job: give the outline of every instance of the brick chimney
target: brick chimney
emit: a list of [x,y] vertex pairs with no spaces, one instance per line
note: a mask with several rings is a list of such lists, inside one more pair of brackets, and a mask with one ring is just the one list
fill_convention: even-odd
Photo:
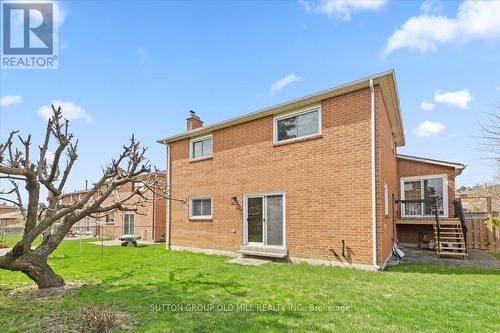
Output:
[[203,122],[200,118],[194,111],[190,110],[190,114],[189,118],[185,119],[187,120],[187,131],[191,131],[195,129],[199,128],[203,126]]

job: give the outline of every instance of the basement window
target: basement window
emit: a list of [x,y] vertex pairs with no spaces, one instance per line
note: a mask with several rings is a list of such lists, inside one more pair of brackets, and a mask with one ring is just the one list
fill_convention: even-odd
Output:
[[279,143],[301,138],[305,138],[321,134],[321,111],[320,104],[312,107],[308,107],[285,115],[279,116],[274,118],[274,142]]
[[210,136],[206,136],[190,140],[190,160],[192,160],[211,157],[212,155],[212,142],[213,140],[212,135],[208,135]]
[[189,203],[189,219],[212,219],[212,198],[208,196],[205,197],[191,197]]

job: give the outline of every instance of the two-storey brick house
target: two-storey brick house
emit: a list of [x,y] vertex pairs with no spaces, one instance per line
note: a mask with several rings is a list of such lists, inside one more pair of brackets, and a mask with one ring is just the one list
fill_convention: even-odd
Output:
[[[187,132],[159,140],[167,149],[167,180],[173,198],[185,198],[185,202],[167,200],[166,237],[167,247],[173,249],[197,249],[235,251],[248,255],[288,258],[292,261],[313,261],[375,269],[384,265],[399,235],[406,241],[413,241],[415,233],[427,232],[433,238],[432,222],[426,205],[422,204],[419,217],[399,213],[395,200],[418,194],[423,198],[436,189],[446,201],[443,207],[448,207],[454,195],[454,179],[464,165],[398,155],[397,148],[405,144],[403,128],[394,71],[389,71],[208,126],[193,112],[187,120]],[[443,218],[452,216],[453,211],[451,206],[440,214]],[[410,192],[407,181],[416,186]]]

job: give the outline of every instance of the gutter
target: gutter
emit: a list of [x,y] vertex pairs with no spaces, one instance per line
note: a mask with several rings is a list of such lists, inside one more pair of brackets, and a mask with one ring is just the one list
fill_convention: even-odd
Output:
[[376,220],[376,168],[375,157],[376,159],[375,150],[376,139],[375,134],[375,95],[373,81],[372,77],[369,81],[370,90],[371,94],[371,174],[372,202],[372,233],[373,255],[373,260],[372,265],[376,268],[378,268],[377,263],[377,253]]

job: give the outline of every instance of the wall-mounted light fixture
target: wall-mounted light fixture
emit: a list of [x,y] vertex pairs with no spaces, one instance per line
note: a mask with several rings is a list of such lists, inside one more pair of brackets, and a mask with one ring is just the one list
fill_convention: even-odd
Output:
[[234,205],[238,205],[238,200],[236,196],[232,196],[234,197],[231,197],[231,204]]

